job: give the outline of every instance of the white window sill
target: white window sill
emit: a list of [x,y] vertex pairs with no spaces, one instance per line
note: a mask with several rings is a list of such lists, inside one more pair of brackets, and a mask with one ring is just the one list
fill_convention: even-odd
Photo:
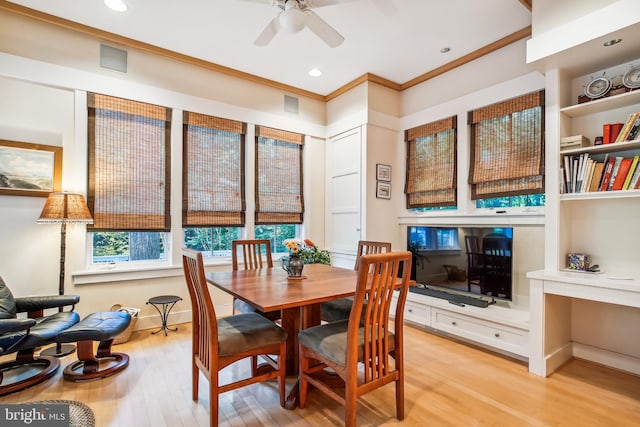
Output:
[[[78,285],[102,283],[146,279],[173,277],[181,276],[184,274],[182,265],[167,265],[169,264],[155,265],[135,266],[124,264],[103,266],[102,268],[95,268],[82,271],[77,271],[72,273],[72,278],[74,285]],[[217,259],[212,259],[204,258],[205,267],[216,266],[230,266],[231,262],[229,258]]]

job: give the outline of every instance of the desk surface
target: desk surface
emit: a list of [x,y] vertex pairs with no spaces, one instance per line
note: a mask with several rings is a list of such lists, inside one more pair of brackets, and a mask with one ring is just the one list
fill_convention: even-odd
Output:
[[253,270],[242,270],[227,272],[211,272],[206,274],[207,281],[213,285],[248,303],[265,312],[298,307],[315,304],[330,300],[354,295],[356,285],[357,271],[320,264],[306,264],[302,274],[307,278],[300,280],[289,280],[285,271],[278,267]]

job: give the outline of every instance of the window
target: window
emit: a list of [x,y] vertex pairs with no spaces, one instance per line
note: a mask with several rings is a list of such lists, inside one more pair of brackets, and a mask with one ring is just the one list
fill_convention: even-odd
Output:
[[471,136],[469,181],[471,185],[472,200],[539,194],[544,193],[544,91],[538,91],[469,112],[469,122],[471,126]]
[[170,230],[170,141],[171,109],[163,107],[89,92],[88,97],[88,162],[88,205],[93,214],[94,224],[87,229],[93,232],[93,262],[121,262],[164,259],[166,244],[165,232]]
[[407,169],[405,185],[406,203],[407,209],[456,206],[456,191],[457,187],[456,174],[456,116],[413,128],[405,131],[405,140],[407,144]]
[[246,126],[244,123],[191,112],[185,112],[183,128],[183,206],[182,227],[208,227],[245,226],[244,159],[244,138]]
[[244,160],[246,123],[190,112],[184,112],[183,123],[183,190],[182,225],[184,229],[184,245],[188,248],[201,251],[204,256],[219,257],[231,256],[231,242],[240,238],[240,229],[245,223]]
[[545,194],[530,194],[532,195],[513,196],[501,197],[476,200],[476,208],[498,208],[521,207],[526,207],[545,206]]
[[281,224],[279,225],[256,225],[254,231],[255,239],[263,239],[270,240],[272,253],[285,252],[283,241],[286,239],[295,238],[297,235],[297,226],[293,224]]
[[165,233],[161,232],[93,232],[93,242],[92,263],[98,264],[137,261],[160,260],[165,259]]
[[208,228],[184,228],[184,244],[187,248],[203,252],[203,256],[216,257],[230,257],[232,253],[232,241],[240,238],[240,234],[241,228],[237,227],[212,227]]
[[255,198],[256,207],[255,216],[255,225],[302,224],[304,208],[303,189],[302,154],[304,135],[260,126],[256,126]]

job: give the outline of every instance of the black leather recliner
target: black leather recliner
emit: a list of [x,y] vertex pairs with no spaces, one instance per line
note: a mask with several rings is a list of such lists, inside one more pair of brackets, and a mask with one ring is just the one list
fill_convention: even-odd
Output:
[[[57,334],[79,322],[79,314],[73,311],[74,306],[79,302],[79,296],[75,295],[19,297],[15,298],[0,276],[0,356],[12,353],[17,353],[15,360],[0,364],[0,396],[21,390],[39,383],[53,376],[60,366],[60,361],[54,357],[34,355],[35,349],[39,347],[54,343]],[[26,366],[33,368],[34,373],[25,377],[12,376],[12,370]],[[48,315],[43,314],[45,309],[60,308],[71,305],[71,311],[61,311]],[[26,317],[18,318],[18,313],[26,313]]]

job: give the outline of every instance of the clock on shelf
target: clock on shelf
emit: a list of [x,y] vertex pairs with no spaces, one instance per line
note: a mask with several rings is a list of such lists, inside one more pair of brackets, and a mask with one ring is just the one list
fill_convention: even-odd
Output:
[[622,81],[624,86],[630,89],[640,88],[640,65],[635,65],[630,68],[623,76]]
[[593,99],[597,99],[603,97],[608,93],[612,86],[612,81],[608,78],[603,76],[592,79],[585,87],[585,94],[588,98]]

